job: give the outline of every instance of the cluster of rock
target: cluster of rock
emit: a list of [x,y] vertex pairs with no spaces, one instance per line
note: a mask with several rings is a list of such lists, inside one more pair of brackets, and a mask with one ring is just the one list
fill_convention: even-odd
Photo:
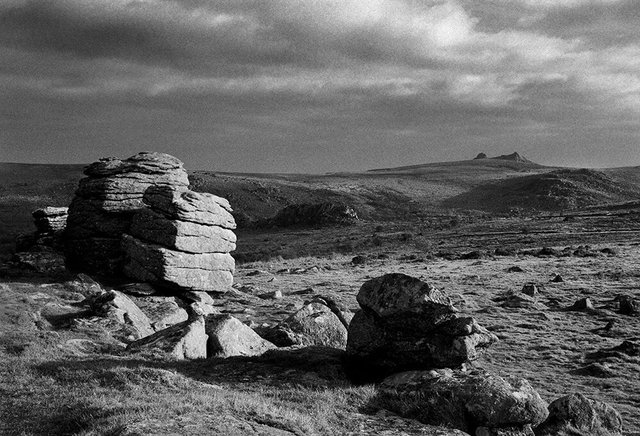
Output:
[[[388,274],[363,283],[356,299],[361,308],[355,315],[349,327],[347,354],[348,370],[352,379],[378,382],[375,402],[377,406],[430,425],[443,425],[478,436],[567,436],[575,434],[606,435],[621,435],[622,423],[619,413],[606,404],[575,394],[560,398],[548,406],[527,380],[515,377],[501,377],[478,368],[469,368],[469,364],[478,357],[479,353],[498,339],[471,318],[459,316],[448,298],[441,292],[421,280],[402,274]],[[535,285],[527,284],[521,294],[532,298],[539,292]]]
[[173,290],[225,291],[233,282],[234,261],[229,252],[235,249],[236,236],[233,232],[235,226],[229,202],[212,194],[190,192],[187,174],[179,160],[166,154],[143,152],[124,160],[108,157],[90,165],[84,170],[87,177],[81,180],[75,197],[70,205],[65,236],[65,252],[68,265],[73,269],[105,277],[126,277]]
[[350,325],[346,350],[349,374],[358,382],[382,381],[378,387],[377,402],[381,407],[428,424],[449,426],[463,431],[476,432],[486,428],[490,435],[507,429],[514,435],[526,435],[532,424],[538,424],[546,418],[546,404],[525,380],[506,380],[498,376],[465,370],[466,364],[476,359],[481,351],[497,341],[496,337],[478,324],[473,318],[459,316],[450,299],[434,287],[418,279],[402,274],[388,274],[364,282],[356,298],[360,306]]
[[403,274],[389,274],[372,279],[363,284],[357,296],[357,300],[361,308],[355,315],[350,325],[346,350],[351,367],[357,368],[356,378],[366,380],[379,380],[390,374],[408,370],[440,368],[459,368],[464,364],[477,358],[480,352],[498,339],[480,325],[471,317],[459,317],[449,298],[441,292],[423,281]]

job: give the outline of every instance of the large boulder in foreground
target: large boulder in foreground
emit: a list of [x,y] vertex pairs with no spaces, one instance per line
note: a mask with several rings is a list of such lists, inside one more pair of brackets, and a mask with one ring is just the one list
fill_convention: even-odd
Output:
[[581,394],[576,393],[555,400],[549,406],[549,417],[535,431],[536,436],[569,436],[578,435],[601,436],[622,436],[622,420],[620,414],[608,404],[588,398]]
[[525,379],[507,379],[481,371],[466,372],[447,369],[427,371],[412,371],[395,374],[387,378],[379,385],[376,400],[378,406],[392,411],[404,417],[416,419],[426,424],[444,425],[474,434],[482,433],[487,434],[504,434],[521,435],[530,434],[531,426],[536,426],[548,416],[547,405]]
[[88,166],[83,172],[87,177],[81,179],[75,196],[69,208],[65,233],[65,253],[68,265],[73,269],[102,276],[122,275],[122,267],[125,255],[121,243],[121,235],[129,232],[133,215],[137,211],[147,207],[142,199],[150,186],[166,187],[173,190],[186,190],[189,184],[188,177],[181,161],[172,156],[161,153],[142,152],[124,160],[113,158],[104,158]]
[[482,350],[498,339],[470,317],[459,317],[449,299],[441,292],[421,280],[402,274],[387,274],[364,283],[357,297],[361,310],[356,313],[349,327],[346,351],[349,371],[355,381],[374,381],[394,373],[410,370],[440,368],[457,368],[467,362],[476,360]]

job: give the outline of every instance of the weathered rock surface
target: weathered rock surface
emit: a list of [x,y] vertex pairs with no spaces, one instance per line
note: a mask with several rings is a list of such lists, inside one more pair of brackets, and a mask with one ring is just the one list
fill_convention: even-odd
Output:
[[154,334],[154,330],[148,317],[129,297],[118,291],[111,290],[94,296],[89,298],[90,307],[96,315],[112,319],[121,324],[127,325],[133,328],[135,340]]
[[68,207],[53,207],[49,206],[44,208],[38,209],[32,212],[32,214],[36,228],[39,233],[48,233],[61,231],[65,229],[68,213]]
[[236,237],[232,230],[235,226],[228,202],[211,194],[195,193],[188,191],[178,191],[165,187],[151,187],[147,191],[143,200],[150,208],[140,210],[133,216],[131,226],[127,234],[123,236],[122,244],[126,255],[124,271],[127,276],[139,280],[151,282],[159,286],[180,291],[208,291],[225,292],[232,285],[235,263],[229,252],[235,249]]
[[622,419],[619,413],[608,404],[588,398],[581,394],[572,394],[553,401],[549,406],[549,416],[535,431],[536,436],[569,436],[578,435],[601,436],[617,436],[622,435]]
[[277,226],[281,227],[296,226],[313,226],[320,225],[351,224],[358,220],[357,212],[351,207],[345,204],[339,203],[323,202],[325,203],[305,204],[295,204],[287,206],[282,209],[272,218],[258,224],[262,226]]
[[249,327],[237,319],[229,315],[211,315],[205,318],[205,329],[208,336],[207,351],[208,358],[220,357],[224,358],[234,356],[254,356],[261,355],[270,349],[277,348],[273,344],[265,340]]
[[349,326],[347,348],[349,371],[356,380],[363,381],[376,380],[396,372],[419,369],[444,368],[448,367],[455,368],[478,357],[480,351],[498,339],[470,317],[457,317],[456,310],[445,295],[421,280],[401,274],[388,274],[365,282],[357,297],[361,310],[356,313]]
[[135,279],[154,283],[178,290],[213,291],[223,291],[232,285],[235,262],[229,253],[189,253],[172,250],[157,244],[146,243],[128,235],[123,235],[123,246],[127,254],[127,261],[124,267],[125,275]]
[[154,331],[159,331],[169,326],[188,320],[188,314],[186,310],[180,306],[176,297],[170,296],[157,296],[137,297],[131,296],[130,298],[142,311],[148,318],[151,325]]
[[446,369],[428,371],[412,371],[396,374],[385,379],[378,388],[377,404],[403,416],[416,419],[427,424],[445,425],[474,434],[479,429],[490,435],[496,434],[527,435],[530,430],[529,425],[536,426],[548,416],[547,405],[525,379],[507,379],[481,371],[465,372]]
[[113,158],[105,158],[88,166],[84,172],[87,177],[81,180],[75,196],[70,206],[65,235],[65,251],[68,265],[72,268],[100,275],[121,275],[124,253],[121,243],[121,235],[128,232],[134,212],[147,207],[142,200],[149,187],[160,186],[175,190],[186,190],[188,186],[188,178],[181,162],[172,156],[160,153],[143,152],[124,160]]
[[177,250],[192,253],[226,253],[236,249],[236,237],[233,231],[216,225],[208,225],[186,221],[170,220],[161,214],[148,209],[143,209],[134,215],[132,222],[130,234],[149,242],[173,248]]
[[308,303],[273,329],[264,335],[269,340],[279,346],[303,345],[308,346],[316,345],[344,349],[347,343],[347,328],[339,316],[335,314],[329,306],[321,301],[313,301]]
[[127,346],[127,350],[132,352],[149,351],[147,352],[161,351],[172,355],[179,359],[191,359],[206,358],[207,352],[207,336],[205,330],[205,322],[201,312],[194,308],[193,312],[188,320],[171,326],[146,337],[131,343]]

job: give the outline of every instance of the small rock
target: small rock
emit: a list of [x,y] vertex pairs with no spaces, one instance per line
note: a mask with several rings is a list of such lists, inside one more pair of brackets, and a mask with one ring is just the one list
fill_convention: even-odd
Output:
[[127,350],[132,352],[149,351],[162,351],[172,355],[179,359],[195,359],[207,357],[207,336],[205,329],[204,317],[197,307],[192,308],[193,316],[189,319],[181,323],[173,325],[165,329],[131,343],[127,346]]
[[591,311],[595,310],[593,305],[591,301],[587,296],[586,298],[582,298],[578,300],[570,307],[566,310],[577,311]]
[[210,358],[224,358],[234,356],[255,356],[260,355],[270,349],[277,348],[273,344],[260,337],[254,330],[237,319],[229,315],[213,315],[207,317],[205,321],[205,328],[208,336],[207,349],[207,356]]
[[275,291],[266,292],[258,295],[259,298],[264,299],[281,299],[283,296],[281,291],[279,290],[273,290]]
[[599,363],[593,363],[581,368],[570,371],[571,374],[596,377],[601,378],[609,378],[616,377],[618,374],[614,371],[607,365]]
[[524,272],[524,271],[521,267],[517,266],[512,266],[505,270],[509,273],[517,273]]
[[632,315],[630,316],[638,315],[640,309],[636,301],[632,298],[628,296],[621,296],[618,298],[619,306],[619,313],[625,315]]
[[524,285],[521,291],[523,293],[529,296],[534,297],[538,295],[539,294],[539,290],[537,285],[535,284],[529,283]]
[[362,265],[366,263],[367,259],[365,256],[359,255],[352,258],[351,263],[354,265]]
[[562,276],[558,274],[550,281],[556,283],[560,283],[564,282],[564,280]]
[[312,301],[304,306],[299,310],[263,336],[268,340],[279,346],[304,345],[308,346],[315,345],[344,349],[347,342],[347,330],[339,317],[326,305],[319,301]]

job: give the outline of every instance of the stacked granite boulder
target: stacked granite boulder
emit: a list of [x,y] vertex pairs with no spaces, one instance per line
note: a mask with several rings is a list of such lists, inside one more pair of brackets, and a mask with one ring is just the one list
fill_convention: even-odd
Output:
[[349,326],[347,345],[347,369],[352,379],[359,382],[380,382],[376,399],[381,406],[405,417],[416,419],[427,424],[448,426],[477,435],[498,436],[531,436],[533,427],[544,421],[548,414],[545,403],[526,380],[514,378],[505,379],[481,370],[467,368],[468,364],[477,359],[481,351],[498,339],[470,317],[459,317],[449,298],[435,288],[420,280],[403,274],[388,274],[364,282],[356,298],[361,308],[355,315]]
[[101,276],[121,276],[125,253],[121,242],[122,235],[129,232],[133,215],[139,210],[147,207],[142,200],[146,191],[150,186],[163,186],[177,190],[186,190],[189,184],[187,174],[179,160],[166,154],[143,152],[124,160],[113,158],[104,158],[88,166],[83,173],[88,176],[81,180],[75,196],[69,208],[65,238],[65,252],[68,266],[77,270]]
[[163,287],[173,291],[224,291],[233,283],[234,261],[229,252],[235,249],[235,224],[228,201],[210,194],[193,192],[188,189],[188,177],[181,161],[167,154],[143,152],[124,160],[108,157],[90,165],[85,170],[86,178],[81,180],[75,197],[70,206],[65,239],[65,252],[68,265],[73,269],[109,278],[125,277]]
[[184,290],[225,292],[233,283],[234,259],[229,253],[235,249],[236,236],[233,231],[235,224],[229,203],[224,199],[211,194],[174,190],[164,187],[149,188],[143,200],[150,208],[140,210],[133,216],[129,234],[123,236],[123,247],[126,254],[124,273],[131,278],[160,285],[164,287]]
[[356,298],[361,308],[350,323],[346,351],[352,367],[356,368],[357,376],[376,380],[397,372],[429,368],[457,368],[467,362],[475,360],[481,351],[497,340],[495,336],[479,325],[472,317],[459,317],[449,298],[432,286],[418,279],[402,274],[388,274],[364,282]]

